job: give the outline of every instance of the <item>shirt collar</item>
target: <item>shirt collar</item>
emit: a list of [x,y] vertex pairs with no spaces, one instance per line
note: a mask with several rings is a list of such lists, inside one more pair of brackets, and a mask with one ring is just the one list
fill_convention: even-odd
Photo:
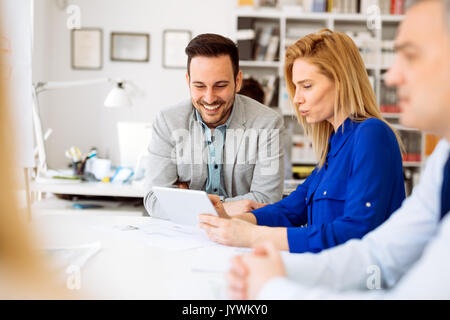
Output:
[[352,121],[349,116],[334,133],[333,131],[329,139],[329,155],[334,157],[343,146],[347,140],[348,138],[353,132],[357,126],[357,122]]
[[[234,105],[230,108],[232,108],[232,110],[229,117],[225,123],[215,128],[218,129],[225,128],[226,130],[229,126],[230,122],[231,122],[234,111]],[[200,114],[197,109],[193,108],[195,109],[195,116],[197,121],[201,124],[204,129],[209,129],[209,127],[204,123]]]

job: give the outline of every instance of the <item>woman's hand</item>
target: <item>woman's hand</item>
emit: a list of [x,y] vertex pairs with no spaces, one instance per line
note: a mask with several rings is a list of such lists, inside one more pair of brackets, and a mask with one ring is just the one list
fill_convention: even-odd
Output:
[[[250,223],[240,219],[234,218],[225,218],[219,217],[209,214],[199,214],[199,227],[205,231],[210,239],[220,244],[231,246],[245,247],[249,247],[253,245],[253,240],[257,231],[259,226]],[[219,216],[221,215],[218,211]]]
[[231,268],[226,276],[227,282],[227,291],[231,299],[256,299],[263,286],[270,280],[277,277],[286,277],[286,272],[280,255],[273,244],[268,242],[256,247],[253,254],[235,257],[232,261]]

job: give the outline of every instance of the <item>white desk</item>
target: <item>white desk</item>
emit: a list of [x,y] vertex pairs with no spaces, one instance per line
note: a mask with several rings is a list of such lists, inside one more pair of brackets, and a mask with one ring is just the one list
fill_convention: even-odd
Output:
[[33,181],[30,185],[30,192],[45,193],[67,194],[80,195],[102,196],[121,197],[130,197],[143,198],[145,194],[145,191],[143,187],[139,185],[105,183],[99,182],[76,182],[72,183],[68,182],[62,183],[40,183]]
[[[69,215],[46,215],[34,219],[32,223],[43,243],[47,247],[75,246],[100,241],[103,248],[94,256],[89,259],[81,271],[81,289],[80,294],[87,298],[102,299],[213,299],[226,298],[224,272],[196,272],[192,270],[192,266],[203,249],[193,249],[181,251],[171,251],[149,246],[116,233],[100,232],[95,227],[109,227],[120,224],[137,224],[156,220],[149,217],[112,217]],[[217,253],[212,258],[227,264],[229,260],[229,255],[224,254],[224,250],[232,251],[237,249],[220,246]]]
[[[97,182],[62,183],[39,183],[35,182],[30,183],[30,188],[31,192],[46,193],[68,194],[81,195],[106,196],[119,197],[138,197],[143,198],[147,192],[142,185],[124,184],[117,184]],[[305,179],[300,180],[284,180],[284,194],[286,195],[295,190],[297,186],[305,181]]]
[[[134,198],[143,198],[146,192],[142,185],[124,184],[117,184],[97,182],[87,182],[41,183],[35,181],[30,184],[30,190],[32,194],[32,212],[40,214],[67,214],[80,213],[80,211],[72,208],[72,203],[66,200],[46,199],[42,199],[41,194],[61,194],[72,195],[95,196]],[[135,207],[128,205],[124,206],[120,206],[104,203],[105,208],[99,209],[89,209],[82,212],[97,215],[131,215],[137,216],[147,215],[143,206],[139,207]],[[284,196],[290,195],[303,180],[285,180],[284,187]],[[86,201],[90,203],[95,201]]]
[[123,184],[117,184],[97,182],[65,182],[39,183],[34,181],[30,184],[30,188],[32,203],[32,210],[33,214],[61,214],[80,213],[80,212],[97,215],[126,215],[141,216],[145,214],[145,209],[143,205],[137,207],[129,204],[122,205],[117,203],[105,201],[84,201],[84,202],[100,204],[105,208],[79,210],[72,208],[73,202],[68,200],[54,199],[44,199],[41,194],[54,194],[111,197],[112,200],[117,197],[128,198],[138,198],[143,199],[145,193],[144,189],[141,185]]

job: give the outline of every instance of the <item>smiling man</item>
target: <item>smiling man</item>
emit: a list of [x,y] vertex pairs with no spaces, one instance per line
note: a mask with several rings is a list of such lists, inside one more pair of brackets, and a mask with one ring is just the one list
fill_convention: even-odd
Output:
[[215,34],[202,34],[191,40],[185,50],[188,57],[186,79],[190,91],[191,99],[165,109],[158,113],[153,124],[152,138],[149,147],[150,160],[148,164],[148,174],[146,187],[148,192],[143,202],[150,216],[165,218],[166,214],[161,209],[155,196],[151,190],[152,186],[174,187],[204,190],[208,193],[218,195],[223,199],[226,210],[232,215],[256,209],[264,203],[274,202],[281,199],[283,184],[283,150],[280,138],[283,133],[283,118],[276,112],[254,100],[238,94],[242,83],[242,73],[239,69],[239,58],[236,44],[229,39]]

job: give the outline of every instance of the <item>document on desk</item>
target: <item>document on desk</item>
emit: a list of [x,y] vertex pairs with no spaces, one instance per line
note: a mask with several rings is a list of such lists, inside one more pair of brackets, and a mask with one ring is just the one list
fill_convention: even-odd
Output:
[[116,225],[112,227],[98,226],[100,227],[93,227],[100,231],[113,232],[125,237],[144,243],[150,246],[165,249],[170,251],[185,250],[218,245],[209,239],[203,230],[193,227],[182,226],[165,220],[157,219],[150,219],[148,223]]
[[95,242],[93,243],[83,244],[78,246],[62,247],[44,248],[43,250],[50,259],[52,269],[63,278],[67,278],[67,273],[70,273],[74,271],[81,270],[88,260],[100,251],[101,247],[101,242]]

